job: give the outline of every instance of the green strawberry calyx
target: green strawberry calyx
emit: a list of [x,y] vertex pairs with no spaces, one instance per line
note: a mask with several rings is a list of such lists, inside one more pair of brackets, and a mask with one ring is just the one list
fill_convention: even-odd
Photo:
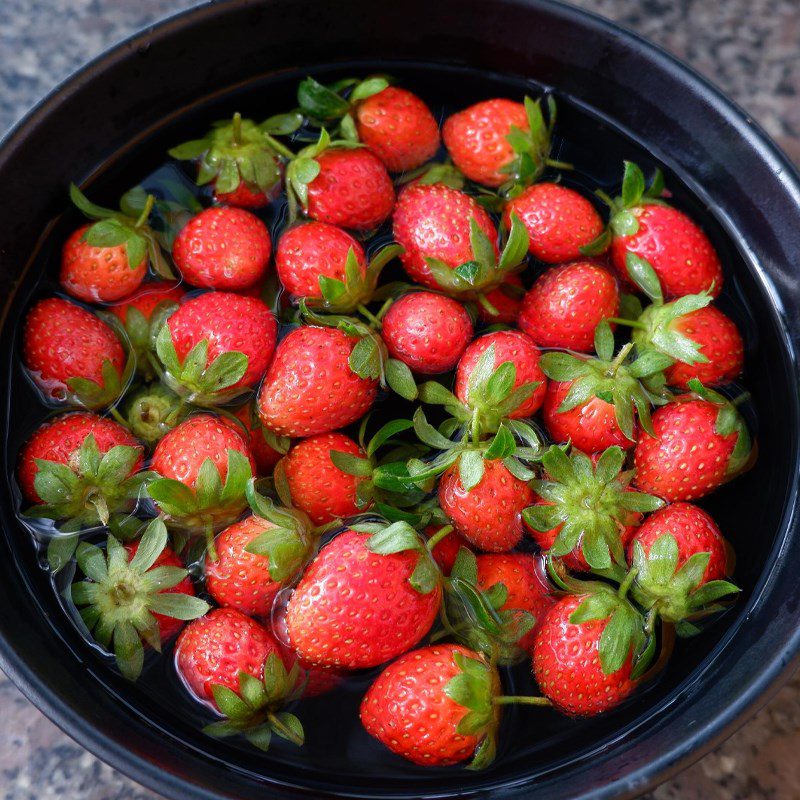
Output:
[[238,351],[230,351],[222,353],[208,363],[208,339],[202,339],[187,353],[183,361],[177,356],[168,321],[161,328],[156,338],[156,352],[160,363],[152,362],[157,369],[161,378],[171,390],[193,406],[210,407],[230,402],[248,391],[249,387],[237,386],[247,371],[249,359],[247,355]]
[[232,119],[216,122],[204,138],[186,142],[169,150],[169,155],[179,160],[199,161],[197,184],[201,186],[213,182],[215,191],[219,194],[225,194],[235,191],[243,182],[249,189],[267,194],[280,185],[281,175],[280,157],[291,159],[295,154],[279,141],[275,136],[287,136],[295,132],[302,124],[302,115],[296,112],[273,116],[261,123],[244,118],[237,111]]
[[510,231],[499,258],[495,254],[495,250],[489,238],[474,218],[470,218],[470,241],[473,258],[453,268],[440,259],[426,257],[425,260],[432,275],[444,293],[460,298],[478,300],[492,315],[498,312],[484,296],[505,282],[508,276],[523,269],[527,262],[529,236],[526,227],[517,214],[512,214]]
[[213,460],[208,458],[201,464],[194,487],[190,487],[180,481],[171,478],[157,477],[147,483],[147,494],[157,505],[163,517],[170,526],[188,535],[199,533],[204,536],[209,557],[213,560],[217,558],[214,543],[214,531],[234,521],[248,505],[246,495],[248,483],[253,475],[248,458],[237,450],[229,449],[227,453],[227,472],[224,484]]
[[144,485],[153,474],[145,471],[130,474],[141,455],[141,447],[118,445],[101,454],[93,434],[88,434],[77,450],[71,455],[67,464],[41,459],[34,459],[38,470],[34,478],[35,490],[43,502],[25,511],[25,516],[63,521],[60,531],[73,532],[100,525],[106,526],[115,513],[130,513],[134,508]]
[[238,674],[239,689],[238,693],[220,684],[212,685],[212,693],[218,709],[225,719],[207,725],[203,730],[207,735],[219,738],[242,735],[259,750],[268,751],[274,734],[300,747],[304,742],[304,732],[300,720],[293,714],[284,710],[285,706],[299,699],[305,686],[297,660],[288,671],[279,654],[272,652],[265,661],[263,680],[243,671]]
[[149,446],[154,446],[166,433],[179,424],[189,409],[178,396],[161,383],[156,382],[141,387],[129,396],[123,409],[127,426],[135,436]]
[[144,642],[159,653],[161,649],[159,626],[153,613],[182,620],[190,620],[204,615],[211,607],[200,598],[178,592],[165,592],[181,583],[188,575],[187,569],[171,566],[153,566],[167,545],[168,535],[164,522],[155,518],[147,527],[132,558],[114,536],[108,536],[105,552],[95,545],[84,542],[78,544],[76,554],[78,566],[85,576],[84,580],[72,584],[70,592],[71,600],[80,610],[80,616],[100,646],[108,652],[113,652],[118,667],[125,678],[134,681],[141,675],[144,657]]
[[[404,173],[397,181],[402,186],[415,180],[418,184],[425,185],[441,184],[454,189],[463,190],[467,183],[467,179],[448,158],[445,162],[430,162],[416,169]],[[480,193],[489,193],[486,189],[475,185],[474,189]],[[499,202],[498,207],[491,210],[499,210]],[[477,198],[479,202],[482,200]],[[496,195],[491,195],[496,198]]]
[[672,534],[666,532],[655,540],[647,554],[640,541],[634,540],[631,572],[634,576],[631,592],[639,605],[648,610],[652,609],[666,622],[675,623],[678,635],[688,636],[699,631],[690,621],[719,611],[724,608],[716,601],[739,592],[739,588],[729,581],[719,580],[704,582],[703,577],[711,556],[709,552],[694,553],[679,569],[679,551],[677,542]]
[[137,269],[146,258],[157,274],[167,279],[175,279],[174,274],[162,250],[160,236],[149,224],[152,213],[157,202],[155,196],[146,194],[139,186],[125,194],[120,203],[121,211],[106,209],[91,202],[74,184],[70,184],[70,197],[74,205],[86,216],[94,221],[82,236],[82,240],[94,247],[116,247],[124,245],[128,264],[131,269]]
[[136,366],[136,358],[133,354],[129,353],[121,374],[109,359],[104,359],[101,366],[101,381],[97,382],[85,377],[71,377],[66,381],[68,392],[67,401],[84,407],[91,410],[106,408],[116,417],[116,405],[123,397],[133,379]]
[[604,451],[594,466],[590,457],[574,449],[569,456],[559,446],[551,446],[541,458],[547,479],[532,481],[530,485],[544,502],[524,509],[522,516],[527,525],[535,531],[547,532],[561,526],[548,553],[556,557],[562,557],[579,548],[589,566],[595,569],[609,569],[613,563],[626,564],[621,538],[622,529],[633,522],[636,514],[652,512],[663,506],[665,502],[649,494],[628,490],[634,472],[622,470],[626,456],[621,448],[614,446]]
[[622,347],[618,354],[614,355],[614,337],[608,321],[604,320],[596,328],[594,345],[597,358],[587,357],[565,352],[551,351],[542,355],[541,368],[552,381],[571,383],[566,396],[558,408],[556,413],[564,413],[583,405],[594,397],[614,405],[615,417],[620,429],[629,440],[635,441],[635,415],[649,435],[653,435],[650,412],[651,406],[664,403],[660,396],[647,390],[647,378],[651,381],[672,363],[672,359],[659,352],[646,351],[634,359],[630,357],[631,343]]

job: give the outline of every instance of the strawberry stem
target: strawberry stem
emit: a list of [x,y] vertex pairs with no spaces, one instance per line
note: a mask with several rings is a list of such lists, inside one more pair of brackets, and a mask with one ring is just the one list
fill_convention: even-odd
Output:
[[376,318],[381,322],[391,306],[394,302],[394,298],[388,298],[383,304],[377,313]]
[[232,142],[234,146],[241,146],[242,142],[241,131],[241,124],[242,118],[241,113],[237,112],[233,114],[232,127]]
[[292,159],[295,157],[295,153],[272,136],[266,133],[263,134],[265,140],[274,151],[288,159]]
[[304,741],[294,733],[285,725],[281,721],[273,712],[268,712],[267,718],[273,728],[284,738],[298,746],[302,746]]
[[632,568],[627,574],[618,589],[618,596],[624,600],[633,582],[638,574],[638,568]]
[[127,428],[129,427],[127,421],[121,414],[116,406],[111,406],[108,410],[111,415],[118,423]]
[[438,531],[428,539],[427,544],[429,551],[432,551],[438,543],[451,533],[454,529],[452,525],[445,525]]
[[207,547],[207,552],[208,556],[212,562],[216,562],[218,559],[214,541],[214,534],[213,525],[209,519],[205,524],[205,536]]
[[498,705],[518,704],[540,706],[542,707],[551,705],[551,701],[547,697],[533,696],[496,696],[492,698],[493,704]]
[[606,373],[607,376],[612,377],[615,375],[618,369],[630,352],[633,347],[633,343],[628,341],[621,349],[610,365]]
[[374,326],[379,329],[381,325],[379,318],[377,317],[368,310],[364,304],[359,304],[356,309]]
[[606,318],[606,321],[610,323],[618,324],[642,330],[647,330],[647,326],[644,324],[637,321],[614,317]]
[[143,210],[136,221],[134,227],[138,229],[147,222],[155,202],[155,197],[148,193]]
[[499,311],[488,299],[485,294],[478,294],[478,300],[480,304],[490,315],[494,317],[499,315]]

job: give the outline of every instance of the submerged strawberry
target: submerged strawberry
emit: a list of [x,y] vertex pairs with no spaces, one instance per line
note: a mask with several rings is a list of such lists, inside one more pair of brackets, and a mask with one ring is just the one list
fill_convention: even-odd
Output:
[[484,298],[484,302],[478,306],[478,318],[483,322],[489,324],[498,324],[516,325],[522,306],[522,300],[525,294],[525,290],[521,280],[517,274],[510,274],[501,285],[487,293]]
[[289,442],[288,438],[276,436],[262,426],[255,401],[250,401],[235,410],[234,415],[244,428],[245,437],[248,442],[256,465],[257,475],[262,477],[271,475],[275,466],[283,455],[288,452]]

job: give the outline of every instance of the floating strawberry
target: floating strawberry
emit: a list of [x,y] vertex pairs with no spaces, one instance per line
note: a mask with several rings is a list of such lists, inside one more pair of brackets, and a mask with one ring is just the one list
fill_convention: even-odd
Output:
[[265,224],[251,212],[235,207],[213,207],[205,209],[189,220],[176,236],[172,249],[173,258],[184,280],[192,286],[228,291],[246,289],[262,280],[268,268],[272,247],[269,231]]
[[80,615],[90,632],[105,651],[114,653],[117,665],[125,678],[134,682],[140,675],[143,665],[145,644],[160,652],[162,643],[177,634],[185,621],[200,617],[209,610],[209,604],[196,597],[187,571],[167,544],[168,534],[163,522],[157,519],[150,523],[139,541],[125,547],[112,536],[108,537],[105,552],[95,545],[85,542],[78,544],[76,554],[78,566],[86,577],[83,581],[73,583],[70,592],[71,601],[80,608]]
[[114,332],[97,317],[84,309],[70,302],[55,297],[41,300],[27,313],[23,334],[23,362],[35,383],[50,400],[73,400],[86,407],[95,409],[110,405],[120,397],[132,374],[134,361],[126,363],[124,351]]
[[683,396],[657,410],[652,419],[654,436],[642,435],[635,451],[636,487],[671,502],[692,500],[705,496],[744,469],[751,456],[751,441],[746,425],[732,404],[719,394],[705,388],[697,381],[691,379],[689,386],[696,394]]
[[488,324],[498,324],[516,325],[522,306],[522,300],[525,294],[525,290],[521,280],[517,274],[510,274],[502,284],[484,295],[484,301],[477,306],[479,320]]
[[262,426],[255,401],[251,401],[233,411],[235,417],[244,428],[244,432],[256,465],[257,475],[262,476],[267,476],[271,475],[275,466],[283,455],[287,454],[291,441],[286,437],[277,436]]
[[582,570],[586,564],[595,569],[608,569],[613,563],[625,564],[624,539],[626,529],[641,522],[641,514],[658,509],[664,503],[656,497],[628,490],[633,476],[632,471],[622,472],[625,455],[619,447],[612,447],[603,452],[594,465],[588,456],[574,449],[569,457],[558,446],[553,446],[541,457],[547,478],[532,482],[532,490],[542,499],[522,512],[522,516],[537,542],[554,557],[569,556],[572,565]]
[[438,611],[441,598],[440,577],[438,570],[423,542],[411,527],[402,523],[370,527],[372,534],[346,530],[326,544],[302,576],[289,602],[287,617],[287,627],[292,648],[304,659],[317,665],[351,669],[373,667],[392,659],[414,646],[429,630]]
[[448,371],[455,367],[474,334],[472,320],[463,305],[448,297],[430,292],[413,292],[403,296],[393,303],[383,319],[381,333],[390,355],[406,364],[412,370],[421,374],[436,374]]
[[359,419],[372,406],[377,393],[378,379],[360,377],[351,367],[349,361],[359,340],[335,328],[311,326],[303,326],[290,332],[279,344],[260,390],[258,400],[259,414],[264,427],[279,435],[292,436],[309,436],[341,428]]
[[595,328],[603,319],[617,317],[619,310],[619,293],[616,279],[604,268],[591,262],[582,261],[551,268],[539,277],[524,298],[518,322],[521,329],[539,346],[569,349],[581,352],[591,352]]
[[207,725],[203,732],[219,738],[242,733],[257,749],[268,750],[273,733],[300,746],[305,738],[298,717],[280,709],[299,697],[302,690],[299,667],[295,666],[287,670],[280,645],[266,628],[240,612],[229,608],[217,608],[187,626],[178,638],[175,661],[176,668],[183,682],[196,698],[213,705],[226,719]]
[[199,161],[199,170],[197,180],[198,185],[213,184],[216,201],[229,205],[247,207],[260,207],[268,204],[271,198],[280,187],[281,173],[280,156],[291,158],[294,154],[274,137],[293,133],[303,123],[299,113],[277,115],[259,124],[236,113],[231,121],[217,122],[204,138],[186,142],[171,149],[168,154],[179,160]]
[[311,219],[359,231],[366,231],[376,228],[390,217],[395,201],[394,187],[383,163],[369,150],[344,140],[332,141],[323,128],[318,142],[303,149],[287,167],[287,189],[290,199],[290,209],[300,205]]
[[626,162],[620,197],[612,198],[598,192],[609,206],[611,213],[608,230],[583,250],[594,254],[605,249],[610,241],[612,262],[622,279],[627,279],[627,254],[632,253],[650,262],[661,283],[666,299],[707,292],[716,298],[722,289],[723,275],[719,258],[705,233],[684,213],[670,206],[661,198],[664,190],[663,177],[659,170],[648,188],[641,169],[631,162]]
[[208,292],[188,300],[169,318],[156,339],[156,351],[166,371],[164,377],[170,388],[196,405],[213,405],[225,402],[258,383],[268,366],[275,348],[277,324],[271,310],[260,300],[226,292]]
[[592,243],[603,231],[603,223],[599,214],[590,201],[576,191],[560,184],[543,182],[533,185],[507,203],[503,215],[505,227],[510,227],[512,214],[516,214],[525,226],[529,236],[529,252],[536,258],[548,264],[559,264],[582,260],[581,248]]

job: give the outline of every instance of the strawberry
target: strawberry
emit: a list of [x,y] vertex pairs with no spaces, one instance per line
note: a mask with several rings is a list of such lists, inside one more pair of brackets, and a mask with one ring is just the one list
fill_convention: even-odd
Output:
[[281,458],[288,451],[289,441],[281,437],[277,437],[262,427],[255,403],[251,401],[240,407],[233,412],[238,421],[244,426],[247,440],[256,465],[257,475],[262,476],[267,476],[271,475],[275,466]]
[[187,626],[180,635],[175,649],[175,666],[181,680],[194,697],[212,706],[226,718],[205,728],[204,732],[212,736],[225,737],[241,733],[257,748],[267,750],[274,733],[298,745],[302,745],[304,737],[301,722],[293,715],[280,710],[285,704],[297,699],[301,691],[299,667],[286,668],[280,644],[266,628],[251,618],[231,608],[217,608]]
[[171,315],[156,339],[156,350],[166,371],[165,380],[174,391],[197,405],[211,405],[226,401],[258,383],[268,366],[275,348],[277,323],[270,309],[260,300],[226,292],[208,292],[188,300]]
[[60,401],[73,399],[90,408],[99,408],[110,404],[118,398],[129,378],[129,368],[125,366],[125,355],[122,347],[112,330],[93,314],[74,304],[56,297],[40,300],[27,314],[23,334],[23,361],[33,380],[47,398]]
[[619,310],[619,292],[616,280],[607,270],[592,262],[580,261],[548,269],[539,277],[525,296],[518,322],[521,329],[539,346],[569,349],[580,352],[591,352],[596,327],[602,319],[617,317]]
[[173,258],[185,281],[192,286],[230,291],[246,288],[259,282],[266,275],[272,248],[271,240],[268,228],[257,216],[243,209],[232,207],[213,207],[204,210],[189,220],[175,238],[172,250]]
[[[451,530],[431,548],[431,554],[445,576],[449,576],[459,551],[462,547],[469,550],[470,546],[466,539],[453,530],[451,526],[446,526]],[[423,532],[426,538],[430,539],[441,531],[443,526],[439,525],[428,525]]]
[[389,86],[381,91],[370,96],[357,104],[355,115],[356,127],[359,138],[384,164],[390,172],[403,172],[417,168],[430,159],[439,148],[440,142],[438,123],[429,109],[421,99],[407,90],[393,86]]
[[559,184],[545,182],[528,187],[524,192],[508,202],[503,213],[503,220],[506,227],[510,227],[512,214],[516,214],[524,224],[529,236],[529,252],[536,258],[548,264],[558,264],[580,260],[582,256],[581,248],[589,244],[603,232],[603,222],[599,214],[590,201],[574,190]]
[[138,316],[146,322],[151,320],[155,311],[165,303],[180,304],[185,296],[185,291],[177,282],[157,280],[143,284],[135,293],[128,296],[123,301],[113,304],[108,309],[123,323],[130,337],[132,324],[138,324]]
[[332,460],[332,452],[344,453],[363,458],[364,453],[355,441],[340,433],[326,433],[312,436],[297,443],[282,460],[281,466],[287,482],[293,505],[307,514],[315,525],[324,525],[336,519],[343,519],[356,514],[361,510],[357,501],[357,488],[362,479],[342,471]]
[[383,320],[381,334],[391,356],[405,363],[411,370],[423,374],[436,374],[449,371],[455,367],[474,334],[472,321],[464,307],[455,300],[432,292],[412,292],[401,297],[390,307]]
[[347,529],[326,544],[302,576],[289,602],[286,621],[291,646],[300,657],[316,665],[350,669],[373,667],[392,659],[414,646],[429,630],[438,612],[441,596],[438,570],[418,534],[404,522],[380,527],[373,535]]
[[279,435],[294,436],[309,436],[341,428],[357,420],[367,412],[375,400],[378,383],[377,379],[359,377],[351,368],[348,361],[359,340],[338,329],[312,326],[303,326],[290,332],[279,344],[260,390],[258,398],[259,414],[264,427]]
[[153,447],[168,432],[183,420],[190,410],[176,394],[159,382],[155,382],[141,386],[126,397],[123,409],[125,423],[133,434],[148,446]]
[[72,412],[55,418],[39,427],[23,447],[18,458],[17,476],[24,500],[37,505],[28,513],[32,516],[69,521],[68,530],[108,523],[110,516],[119,513],[126,514],[133,510],[147,475],[141,471],[143,464],[143,448],[127,429],[110,419],[86,412]]
[[640,527],[629,548],[631,564],[636,576],[631,592],[642,607],[656,613],[667,622],[677,623],[677,632],[682,635],[693,635],[698,629],[686,619],[719,609],[711,603],[725,596],[738,592],[738,588],[723,579],[727,573],[727,547],[719,529],[710,515],[698,507],[687,503],[679,502],[666,507],[654,514]]
[[471,768],[480,768],[490,765],[495,753],[495,733],[500,721],[500,710],[496,701],[500,692],[500,680],[496,668],[480,655],[464,647],[451,644],[437,644],[407,653],[385,669],[368,690],[361,704],[360,717],[365,730],[395,753],[417,764],[425,766],[449,766],[473,757]]
[[611,447],[593,460],[576,449],[567,456],[562,449],[554,445],[548,449],[542,458],[546,478],[531,482],[531,490],[541,498],[522,513],[523,520],[540,547],[554,556],[567,557],[568,566],[584,572],[588,566],[597,569],[609,569],[613,563],[625,564],[624,545],[631,535],[630,527],[641,523],[641,513],[652,511],[664,505],[658,498],[639,492],[629,491],[629,485],[633,477],[631,471],[622,472],[625,456],[619,447]]
[[634,454],[636,476],[634,482],[637,487],[672,502],[698,499],[713,491],[743,469],[750,457],[750,441],[746,426],[733,407],[717,394],[711,393],[712,400],[686,395],[658,409],[652,419],[654,435],[641,435]]
[[[610,590],[590,595],[561,597],[546,613],[536,632],[532,653],[533,674],[542,692],[560,712],[573,716],[592,716],[609,711],[629,697],[637,687],[637,679],[632,676],[633,654],[641,645],[643,638],[639,616],[627,602],[619,598]],[[602,636],[614,618],[613,636]]]
[[542,404],[546,391],[547,380],[540,366],[540,352],[532,340],[521,331],[497,331],[478,338],[467,347],[458,363],[455,385],[455,394],[463,403],[477,408],[484,404],[494,405],[488,397],[482,399],[474,376],[479,377],[477,367],[483,355],[492,347],[495,359],[487,367],[494,369],[505,363],[510,363],[514,368],[513,390],[518,390],[526,385],[537,384],[535,388],[522,402],[509,412],[507,416],[514,419],[532,416]]
[[174,637],[180,630],[184,621],[200,617],[209,610],[209,604],[196,597],[187,571],[167,544],[168,534],[163,522],[157,519],[150,523],[139,541],[123,547],[112,535],[108,538],[105,552],[95,545],[84,542],[77,545],[76,558],[78,566],[86,576],[85,580],[71,584],[70,594],[73,604],[83,607],[79,613],[102,649],[114,652],[117,664],[124,677],[133,681],[141,674],[144,657],[144,642],[160,652],[162,642]]
[[468,490],[464,487],[457,464],[448,468],[441,477],[438,489],[438,499],[442,510],[452,522],[457,532],[473,545],[481,550],[493,552],[503,552],[511,549],[519,543],[523,530],[521,514],[524,508],[533,502],[534,494],[525,481],[515,477],[501,461],[488,459],[483,462],[483,474],[479,483]]
[[522,306],[522,302],[525,292],[522,282],[517,274],[510,274],[502,284],[485,295],[485,303],[478,305],[478,319],[487,324],[499,324],[516,325]]

